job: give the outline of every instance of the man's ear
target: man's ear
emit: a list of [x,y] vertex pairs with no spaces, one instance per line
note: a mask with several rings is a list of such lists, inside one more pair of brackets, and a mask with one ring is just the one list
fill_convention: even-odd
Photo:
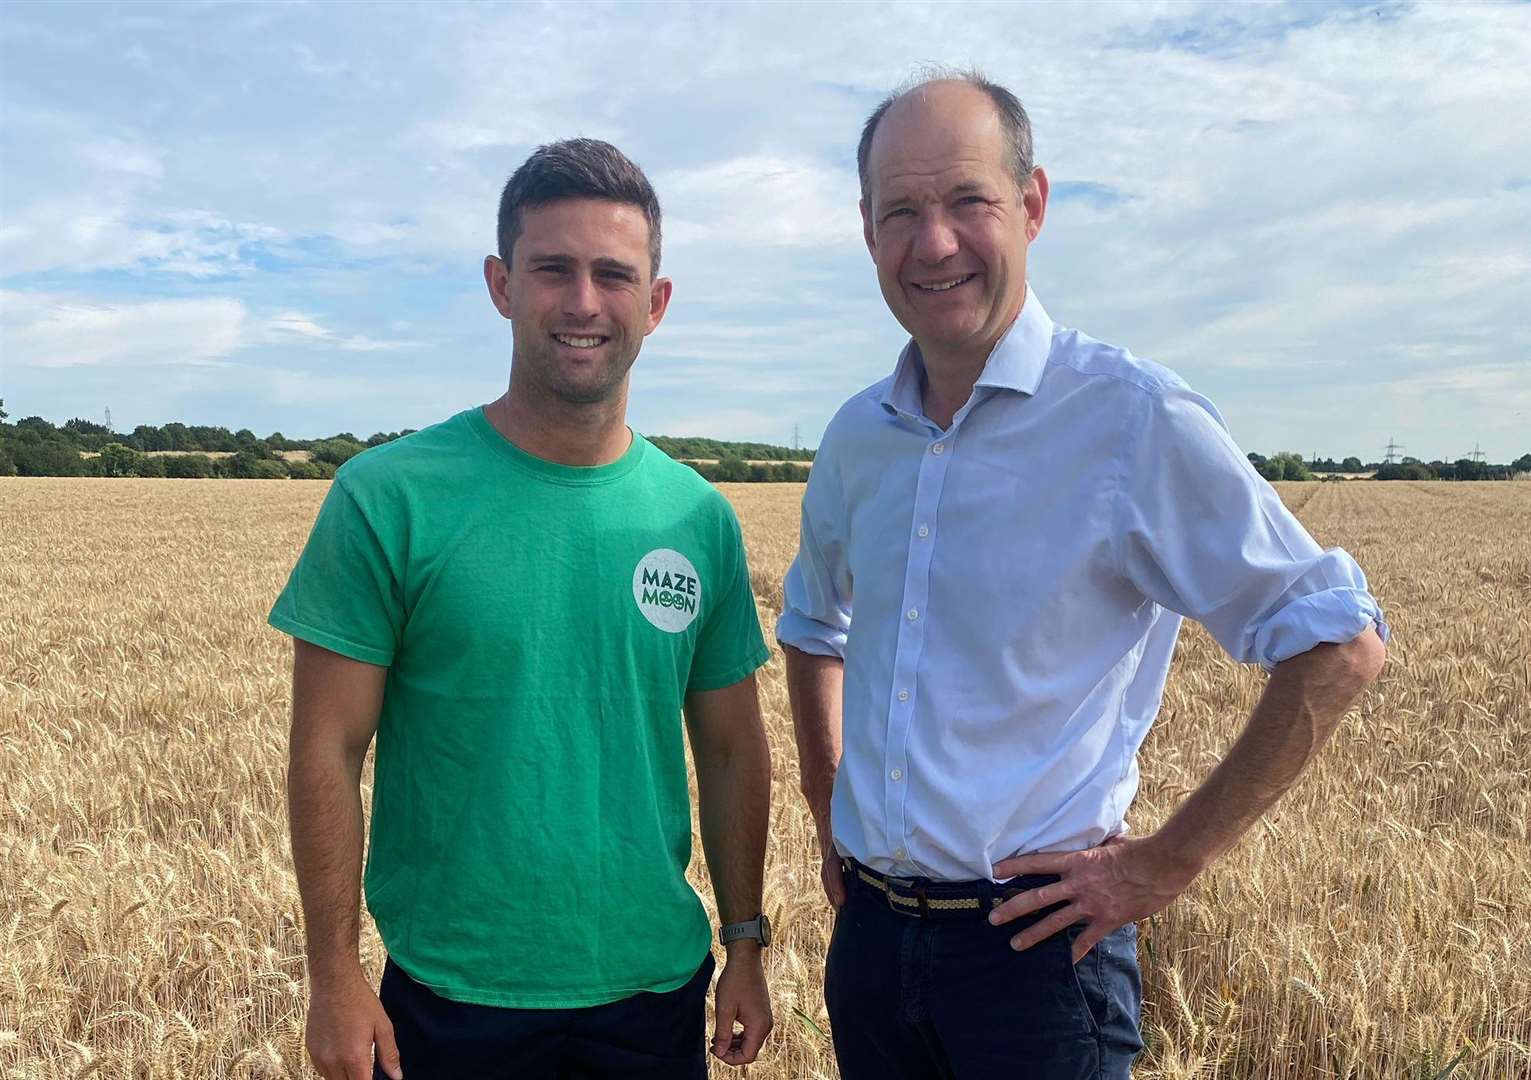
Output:
[[489,255],[484,260],[484,276],[491,299],[497,311],[506,319],[511,319],[510,288],[509,276],[506,266],[497,256]]
[[870,215],[870,209],[867,201],[864,197],[859,203],[859,207],[863,223],[863,229],[864,239],[869,253],[875,262],[875,233],[874,224]]
[[672,294],[673,286],[671,279],[662,277],[655,279],[651,286],[650,307],[646,328],[644,332],[645,336],[652,333],[657,327],[666,313]]
[[1023,202],[1027,216],[1026,226],[1028,242],[1034,241],[1040,232],[1045,218],[1049,189],[1049,180],[1043,168],[1039,166],[1034,168],[1031,177],[1031,182],[1023,196]]

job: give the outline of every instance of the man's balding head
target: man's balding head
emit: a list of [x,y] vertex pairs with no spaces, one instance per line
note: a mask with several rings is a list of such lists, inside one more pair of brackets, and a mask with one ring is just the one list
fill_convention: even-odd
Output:
[[937,111],[955,94],[960,96],[964,91],[981,93],[988,100],[1003,130],[1009,149],[1009,167],[1018,191],[1023,192],[1030,183],[1034,166],[1031,125],[1024,107],[1012,92],[975,71],[952,71],[924,78],[891,94],[876,107],[864,124],[857,150],[858,173],[863,201],[870,197],[872,172],[870,166],[874,143],[880,127],[889,112],[899,105]]

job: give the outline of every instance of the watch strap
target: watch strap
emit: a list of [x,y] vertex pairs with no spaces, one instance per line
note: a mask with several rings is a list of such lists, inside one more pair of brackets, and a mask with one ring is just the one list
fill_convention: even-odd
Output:
[[764,937],[761,927],[761,920],[758,915],[755,919],[725,925],[719,929],[719,939],[721,944],[726,946],[734,941],[750,938],[764,944]]

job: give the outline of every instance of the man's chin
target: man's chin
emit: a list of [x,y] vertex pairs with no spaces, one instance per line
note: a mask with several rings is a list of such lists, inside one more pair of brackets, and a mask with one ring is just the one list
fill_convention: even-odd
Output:
[[620,394],[624,381],[619,378],[614,380],[606,379],[595,381],[568,379],[555,380],[550,387],[555,396],[566,403],[573,405],[594,405],[608,402]]

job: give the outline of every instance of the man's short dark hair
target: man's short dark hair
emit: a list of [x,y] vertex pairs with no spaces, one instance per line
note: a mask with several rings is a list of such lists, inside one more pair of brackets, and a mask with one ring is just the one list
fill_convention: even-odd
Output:
[[1018,190],[1023,193],[1029,188],[1034,164],[1031,126],[1027,115],[1019,99],[1006,88],[988,79],[976,70],[955,70],[935,68],[922,71],[917,77],[881,101],[865,122],[857,149],[857,163],[862,198],[867,201],[870,195],[869,158],[876,130],[889,108],[900,99],[936,81],[952,81],[963,82],[985,93],[993,104],[1010,148],[1010,169]]
[[654,190],[642,170],[613,145],[596,139],[576,138],[539,146],[506,182],[499,201],[497,238],[499,258],[509,266],[514,245],[521,231],[521,210],[569,198],[595,198],[638,207],[644,214],[649,227],[649,247],[652,277],[658,277],[661,249],[661,209]]

